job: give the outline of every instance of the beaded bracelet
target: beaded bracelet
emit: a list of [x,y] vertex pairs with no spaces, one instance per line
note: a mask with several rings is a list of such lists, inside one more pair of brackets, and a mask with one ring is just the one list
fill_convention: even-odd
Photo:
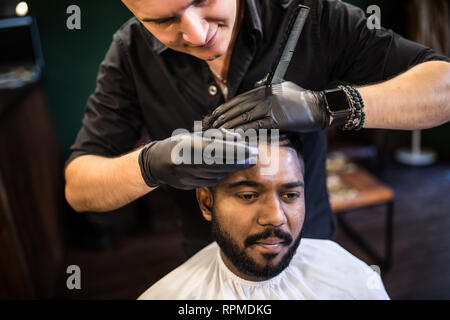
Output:
[[339,88],[343,90],[347,97],[350,103],[351,111],[345,122],[340,129],[345,130],[351,130],[355,121],[355,119],[357,115],[357,107],[355,99],[352,96],[350,92],[347,87],[343,86],[339,86]]
[[366,116],[364,110],[365,104],[364,106],[364,101],[360,93],[356,88],[352,87],[354,93],[356,94],[360,104],[361,104],[361,114],[362,112],[361,119],[359,125],[354,129],[357,131],[358,131],[362,129],[364,125]]
[[355,107],[353,114],[352,122],[350,122],[348,126],[348,130],[351,130],[356,128],[362,116],[362,106],[359,99],[358,95],[355,92],[352,87],[348,86],[346,86],[347,91]]
[[343,130],[354,130],[359,131],[363,127],[365,120],[364,106],[364,102],[361,95],[357,89],[351,86],[337,86],[344,91],[348,98],[350,102],[351,108],[352,109],[344,124],[341,128]]

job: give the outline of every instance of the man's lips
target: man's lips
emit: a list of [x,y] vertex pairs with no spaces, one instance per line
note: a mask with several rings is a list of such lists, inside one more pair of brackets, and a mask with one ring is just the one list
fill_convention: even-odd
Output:
[[267,252],[271,252],[275,253],[280,251],[282,247],[286,245],[286,241],[282,240],[283,239],[275,238],[271,237],[271,238],[262,239],[255,242],[255,246]]
[[273,237],[268,238],[259,240],[256,242],[257,244],[266,245],[275,245],[284,244],[285,242],[285,241],[279,238]]

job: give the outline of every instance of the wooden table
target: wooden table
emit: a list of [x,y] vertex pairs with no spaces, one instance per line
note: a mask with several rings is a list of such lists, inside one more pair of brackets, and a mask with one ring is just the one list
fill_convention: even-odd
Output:
[[[394,210],[393,206],[394,200],[394,193],[393,189],[362,168],[352,164],[350,170],[346,170],[327,173],[328,179],[337,179],[351,191],[348,197],[342,196],[341,198],[337,193],[330,189],[330,201],[333,212],[336,213],[340,225],[345,233],[367,251],[378,264],[386,270],[392,265],[392,248],[393,220]],[[386,206],[385,227],[385,256],[382,258],[363,236],[352,227],[348,223],[345,218],[345,213],[353,210],[370,207],[379,206],[381,205]]]

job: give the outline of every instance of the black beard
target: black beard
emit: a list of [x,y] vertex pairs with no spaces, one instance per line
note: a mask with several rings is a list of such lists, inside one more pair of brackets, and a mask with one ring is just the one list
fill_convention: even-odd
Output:
[[[273,236],[278,237],[286,241],[288,245],[292,242],[292,238],[279,230],[275,228],[266,229],[263,233],[251,236],[246,239],[244,249],[240,249],[238,245],[231,237],[228,232],[221,229],[213,208],[211,225],[212,229],[212,236],[228,259],[240,272],[249,276],[264,280],[272,278],[281,273],[290,263],[300,243],[302,236],[301,232],[278,264],[274,265],[267,264],[263,266],[258,265],[254,260],[245,253],[245,248],[260,240]],[[263,254],[263,257],[269,262],[279,254],[275,253],[276,254]]]

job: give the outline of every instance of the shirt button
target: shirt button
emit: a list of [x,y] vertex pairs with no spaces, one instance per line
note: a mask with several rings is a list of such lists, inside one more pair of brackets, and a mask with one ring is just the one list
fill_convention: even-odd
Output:
[[212,85],[209,88],[209,94],[213,96],[215,96],[216,95],[218,90],[217,87],[218,86]]

